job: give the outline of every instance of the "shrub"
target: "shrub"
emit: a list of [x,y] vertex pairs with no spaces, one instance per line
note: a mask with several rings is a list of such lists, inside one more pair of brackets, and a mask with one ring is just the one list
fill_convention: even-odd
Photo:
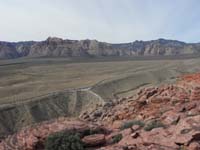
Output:
[[80,135],[77,133],[73,132],[69,132],[63,131],[64,132],[59,132],[51,135],[48,137],[47,138],[45,142],[45,150],[84,150],[83,144],[80,138]]
[[134,125],[140,125],[138,126],[143,127],[145,125],[144,122],[143,122],[139,120],[134,120],[132,121],[126,122],[121,126],[121,130],[123,130],[129,128],[130,128]]
[[165,127],[164,124],[163,125],[160,121],[154,120],[150,122],[145,126],[144,130],[146,131],[150,131],[155,128],[164,127]]
[[118,134],[112,138],[112,143],[115,144],[113,143],[118,143],[122,138],[122,134]]
[[192,129],[183,129],[182,131],[181,129],[181,134],[185,134],[189,133]]
[[80,132],[80,137],[82,137],[95,134],[102,134],[103,133],[104,134],[106,132],[105,129],[101,128],[96,128],[92,129],[89,129],[85,130],[82,132]]

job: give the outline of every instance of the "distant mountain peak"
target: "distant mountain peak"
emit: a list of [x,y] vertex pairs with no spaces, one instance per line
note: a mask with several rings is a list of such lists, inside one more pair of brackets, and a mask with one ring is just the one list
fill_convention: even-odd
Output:
[[95,57],[104,56],[159,56],[178,55],[193,54],[200,53],[200,44],[189,44],[179,41],[174,40],[170,40],[162,38],[156,40],[146,41],[140,41],[136,40],[135,42],[115,44],[108,43],[104,42],[100,42],[96,40],[91,40],[87,39],[78,41],[79,40],[63,40],[62,38],[54,37],[48,37],[45,41],[37,42],[19,42],[15,43],[7,42],[0,42],[0,59],[16,58],[21,57],[39,57],[43,56],[50,57],[78,57],[97,56]]
[[54,37],[48,37],[46,40],[46,41],[51,42],[59,42],[64,40],[62,38]]

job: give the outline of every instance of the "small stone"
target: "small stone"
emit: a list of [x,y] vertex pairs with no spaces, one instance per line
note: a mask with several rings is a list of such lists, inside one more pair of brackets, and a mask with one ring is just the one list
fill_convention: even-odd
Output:
[[100,110],[98,110],[94,112],[93,116],[96,117],[101,117],[102,113],[102,111]]
[[122,127],[123,123],[122,121],[117,120],[115,121],[114,121],[112,126],[114,129],[118,129]]
[[127,128],[129,129],[125,129],[121,132],[123,136],[123,137],[131,135],[132,131],[131,128]]
[[137,132],[133,133],[131,135],[132,138],[137,138],[139,135],[139,133]]
[[187,149],[192,150],[200,150],[200,144],[196,142],[192,142],[189,146],[189,148]]
[[134,125],[130,128],[134,131],[136,131],[140,129],[140,126],[138,125]]

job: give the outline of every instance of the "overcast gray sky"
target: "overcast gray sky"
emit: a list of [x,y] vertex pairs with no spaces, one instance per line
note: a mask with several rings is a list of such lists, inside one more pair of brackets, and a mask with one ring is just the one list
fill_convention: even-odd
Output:
[[189,42],[200,42],[200,0],[0,0],[0,41],[11,41],[34,40],[43,40],[50,36],[60,37],[66,39],[96,39],[102,41],[115,43],[120,42],[130,42],[136,40],[148,40],[160,38],[174,39]]

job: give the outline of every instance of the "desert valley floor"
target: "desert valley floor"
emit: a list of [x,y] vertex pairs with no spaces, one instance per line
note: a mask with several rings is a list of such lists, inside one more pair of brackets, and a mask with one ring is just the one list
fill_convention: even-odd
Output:
[[[198,71],[200,70],[200,62],[199,58],[193,59],[180,59],[152,60],[144,59],[138,60],[123,58],[119,59],[106,59],[74,60],[63,58],[25,58],[27,59],[5,60],[1,60],[0,63],[0,104],[10,103],[24,100],[57,91],[68,89],[72,89],[90,87],[99,86],[99,87],[97,92],[103,97],[111,97],[111,94],[122,93],[146,84],[160,83],[174,78],[178,75]],[[101,86],[107,86],[112,90],[108,93],[101,88]],[[114,84],[116,87],[117,91],[110,87]]]

